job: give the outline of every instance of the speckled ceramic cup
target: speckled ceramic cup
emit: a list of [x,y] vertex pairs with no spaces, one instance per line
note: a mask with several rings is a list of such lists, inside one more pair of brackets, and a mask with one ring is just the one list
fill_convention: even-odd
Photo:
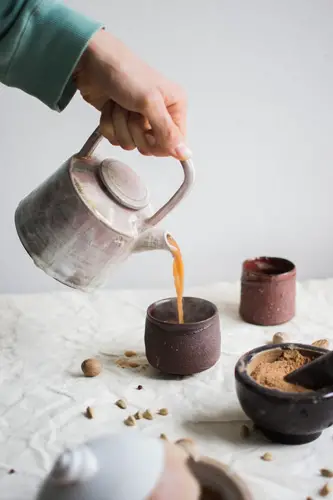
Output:
[[296,288],[296,268],[294,264],[288,260],[282,258],[272,257],[260,257],[250,260],[246,260],[243,264],[241,282],[240,316],[245,321],[252,324],[267,326],[279,325],[289,321],[295,316]]
[[219,315],[216,307],[213,303],[200,298],[184,297],[183,302],[185,324],[178,324],[177,306],[175,298],[169,298],[158,301],[150,305],[147,311],[145,331],[145,345],[147,359],[151,366],[166,374],[175,375],[192,375],[211,368],[219,360],[221,352],[221,339]]
[[252,497],[246,485],[239,476],[233,473],[222,463],[206,457],[202,457],[197,461],[189,460],[189,466],[192,472],[197,479],[202,489],[200,500],[252,500]]

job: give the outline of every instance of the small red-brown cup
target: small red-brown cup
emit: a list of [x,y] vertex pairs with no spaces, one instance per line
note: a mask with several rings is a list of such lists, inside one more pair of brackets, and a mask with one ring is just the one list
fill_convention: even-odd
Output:
[[220,358],[221,352],[221,336],[219,315],[216,305],[204,299],[192,297],[184,297],[183,301],[185,324],[178,324],[177,303],[175,298],[171,298],[160,300],[150,305],[147,311],[145,331],[145,344],[147,360],[151,366],[165,374],[187,376],[202,372],[214,366]]
[[265,326],[271,326],[283,324],[291,320],[295,314],[296,292],[296,268],[294,264],[286,259],[274,257],[261,257],[245,261],[242,268],[241,287],[240,314],[241,318],[247,323]]

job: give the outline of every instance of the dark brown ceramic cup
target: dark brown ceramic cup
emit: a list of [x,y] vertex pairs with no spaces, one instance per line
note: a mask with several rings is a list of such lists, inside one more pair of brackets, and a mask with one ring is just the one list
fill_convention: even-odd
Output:
[[145,344],[147,360],[151,366],[166,374],[175,375],[192,375],[211,368],[219,360],[221,352],[221,339],[219,315],[216,306],[212,303],[201,298],[183,297],[183,303],[185,324],[178,323],[176,298],[169,298],[158,301],[149,306],[147,311],[145,331]]
[[296,290],[296,269],[294,264],[288,260],[282,258],[270,257],[261,257],[250,260],[246,260],[243,264],[241,282],[240,315],[244,321],[253,324],[265,326],[271,326],[285,323],[293,318],[295,314]]
[[252,496],[248,490],[247,486],[239,476],[231,472],[227,466],[215,460],[205,457],[201,457],[198,461],[190,460],[188,464],[190,469],[200,484],[202,491],[200,498],[200,500],[252,500]]

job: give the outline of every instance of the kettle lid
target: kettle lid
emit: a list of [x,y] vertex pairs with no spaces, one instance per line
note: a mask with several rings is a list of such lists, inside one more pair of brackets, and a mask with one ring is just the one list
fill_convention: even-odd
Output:
[[104,186],[111,196],[115,198],[117,202],[130,209],[137,210],[145,208],[149,203],[149,194],[147,188],[140,178],[130,167],[118,160],[112,159],[106,159],[99,165],[99,175]]

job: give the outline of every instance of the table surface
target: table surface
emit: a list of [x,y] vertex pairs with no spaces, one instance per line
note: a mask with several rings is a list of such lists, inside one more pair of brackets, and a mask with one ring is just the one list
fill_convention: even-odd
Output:
[[[333,468],[333,452],[332,429],[326,430],[318,440],[307,445],[292,447],[271,444],[256,434],[245,440],[240,437],[240,429],[246,418],[239,406],[235,392],[233,370],[238,357],[246,351],[269,341],[276,331],[288,332],[290,340],[308,343],[320,338],[333,339],[333,279],[298,283],[296,318],[284,327],[257,327],[243,323],[238,316],[239,284],[220,283],[210,286],[188,290],[188,295],[204,297],[216,303],[220,313],[222,333],[222,353],[220,361],[214,368],[196,376],[183,379],[167,379],[146,366],[143,338],[146,307],[155,300],[170,295],[170,291],[103,291],[89,296],[73,291],[49,294],[0,296],[0,500],[33,500],[37,486],[49,470],[56,456],[64,447],[104,433],[124,431],[123,418],[139,409],[168,407],[170,414],[166,417],[160,416],[151,421],[139,421],[137,428],[126,428],[128,432],[140,432],[157,437],[164,432],[171,440],[186,437],[194,438],[204,454],[221,460],[246,481],[256,500],[304,499],[309,496],[315,498],[319,489],[324,483],[318,472],[320,468]],[[80,373],[81,362],[87,357],[100,357],[103,364],[103,373],[95,378],[84,378]],[[139,355],[140,367],[121,369],[115,361],[122,358],[124,350],[135,350]],[[126,399],[129,405],[127,410],[121,410],[113,404],[118,398]],[[95,409],[95,419],[85,419],[84,410],[89,405]],[[267,451],[273,454],[274,461],[264,462],[259,457]],[[13,467],[15,474],[7,474]],[[137,391],[138,383],[144,387]]]

